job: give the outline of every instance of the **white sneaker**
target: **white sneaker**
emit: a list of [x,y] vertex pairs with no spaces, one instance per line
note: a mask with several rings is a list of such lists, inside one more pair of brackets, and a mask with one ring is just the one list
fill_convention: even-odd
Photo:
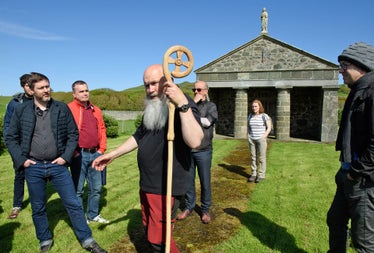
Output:
[[102,217],[101,216],[100,214],[98,215],[92,220],[87,219],[87,224],[89,224],[91,222],[96,222],[100,223],[105,224],[109,223],[109,220],[107,220]]

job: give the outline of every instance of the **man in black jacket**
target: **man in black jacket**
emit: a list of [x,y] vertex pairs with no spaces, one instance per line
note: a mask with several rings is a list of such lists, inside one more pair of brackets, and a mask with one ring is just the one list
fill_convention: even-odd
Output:
[[91,252],[103,253],[107,252],[101,248],[92,237],[92,233],[86,221],[82,206],[77,198],[74,185],[67,166],[71,160],[78,141],[78,131],[73,117],[66,104],[52,99],[50,95],[51,90],[49,79],[43,74],[32,72],[28,84],[33,93],[33,99],[16,107],[6,134],[6,143],[16,169],[24,168],[32,211],[32,215],[37,237],[40,242],[40,252],[48,252],[53,244],[52,234],[48,226],[48,219],[46,209],[46,185],[48,180],[52,183],[61,198],[68,213],[75,233],[83,248]]
[[341,152],[340,156],[341,166],[335,177],[337,188],[335,196],[327,215],[327,223],[329,227],[329,242],[330,248],[328,252],[346,252],[347,248],[348,232],[348,226],[349,218],[351,221],[351,238],[354,246],[358,252],[374,252],[374,105],[373,101],[374,95],[374,47],[362,42],[358,42],[351,45],[341,53],[338,59],[340,65],[339,72],[343,77],[344,82],[351,89],[344,106],[340,126],[336,143],[336,150]]

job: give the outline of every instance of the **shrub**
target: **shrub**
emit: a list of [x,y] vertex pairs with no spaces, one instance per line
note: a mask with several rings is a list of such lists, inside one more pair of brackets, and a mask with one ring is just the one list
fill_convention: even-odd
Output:
[[108,138],[113,138],[118,137],[119,134],[118,133],[119,129],[118,122],[116,119],[108,115],[105,115],[104,113],[103,117],[106,129],[106,134]]
[[134,123],[136,130],[140,125],[142,120],[142,116],[144,115],[140,114],[139,114],[136,119]]

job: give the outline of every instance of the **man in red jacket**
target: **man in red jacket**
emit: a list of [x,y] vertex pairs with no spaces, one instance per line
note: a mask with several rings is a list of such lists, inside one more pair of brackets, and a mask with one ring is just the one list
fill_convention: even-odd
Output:
[[72,84],[72,88],[74,100],[68,104],[79,130],[79,136],[77,152],[75,152],[71,166],[71,171],[74,183],[77,191],[77,195],[83,206],[84,183],[87,181],[88,196],[86,209],[87,223],[93,222],[104,223],[109,223],[109,221],[103,218],[99,213],[100,194],[102,187],[102,178],[103,174],[99,171],[97,171],[91,167],[92,161],[96,158],[104,153],[106,149],[106,130],[101,110],[89,101],[89,92],[88,85],[84,81],[78,80]]

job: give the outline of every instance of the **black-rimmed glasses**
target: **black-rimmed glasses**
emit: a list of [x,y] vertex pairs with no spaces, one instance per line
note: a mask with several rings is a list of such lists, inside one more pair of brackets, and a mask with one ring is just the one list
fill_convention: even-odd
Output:
[[348,66],[352,65],[350,64],[352,63],[345,62],[341,62],[339,66],[340,69],[347,70]]

